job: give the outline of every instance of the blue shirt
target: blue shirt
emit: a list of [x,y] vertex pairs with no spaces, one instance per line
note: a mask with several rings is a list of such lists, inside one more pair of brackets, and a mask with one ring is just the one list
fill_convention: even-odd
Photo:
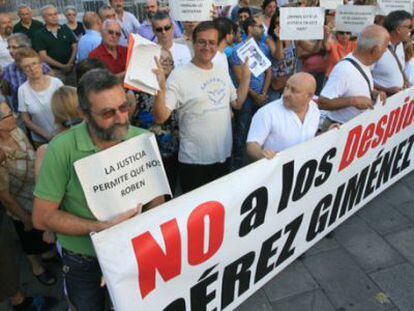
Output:
[[79,63],[84,60],[88,58],[89,53],[99,46],[101,43],[102,39],[100,33],[94,30],[86,30],[86,34],[82,36],[78,43],[78,47],[77,56],[76,62]]
[[[266,76],[266,72],[265,70],[262,74],[257,77],[256,78],[253,74],[251,75],[250,88],[251,89],[259,94],[262,94],[264,86]],[[235,46],[231,55],[229,58],[229,64],[231,68],[234,66],[241,66],[242,62],[240,58],[238,57],[237,52],[245,43],[246,42],[241,42]],[[272,59],[271,52],[269,47],[266,43],[260,42],[256,42],[261,50],[267,58],[271,61]],[[237,84],[235,80],[234,79],[233,81],[236,86]],[[234,74],[232,74],[231,77],[234,78]]]

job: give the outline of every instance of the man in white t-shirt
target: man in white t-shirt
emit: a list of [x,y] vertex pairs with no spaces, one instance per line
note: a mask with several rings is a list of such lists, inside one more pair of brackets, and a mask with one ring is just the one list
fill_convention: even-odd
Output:
[[318,128],[320,113],[317,105],[312,99],[316,90],[316,82],[312,75],[304,72],[300,72],[290,77],[286,85],[281,99],[274,101],[259,109],[252,120],[247,139],[247,153],[254,161],[265,157],[269,159],[273,158],[278,152],[310,139],[315,136]]
[[188,63],[191,61],[191,54],[190,50],[187,45],[181,44],[174,42],[174,24],[169,16],[166,12],[160,11],[153,15],[151,22],[154,34],[156,35],[158,44],[172,53],[175,68],[179,67]]
[[322,129],[327,129],[330,123],[344,123],[358,115],[366,109],[372,109],[376,97],[380,95],[382,100],[385,100],[385,94],[374,89],[370,66],[380,59],[386,50],[389,40],[389,36],[387,32],[383,27],[376,25],[372,25],[365,28],[359,36],[356,50],[350,55],[336,65],[330,75],[329,79],[322,90],[318,100],[319,108],[327,111],[325,112],[327,119]]
[[404,72],[405,62],[404,48],[403,43],[410,40],[412,25],[412,15],[404,10],[399,10],[391,12],[387,15],[384,21],[384,26],[388,31],[390,35],[390,40],[388,48],[372,69],[372,73],[374,81],[375,88],[385,92],[389,95],[392,95],[410,86],[409,82]]
[[218,66],[222,66],[226,68],[227,72],[229,69],[229,65],[227,57],[225,53],[226,48],[231,45],[234,41],[233,22],[229,19],[224,17],[220,17],[213,20],[219,32],[219,43],[217,53],[213,59],[213,63]]
[[2,70],[2,69],[13,62],[14,61],[9,52],[8,48],[7,37],[11,35],[12,34],[13,26],[12,22],[8,14],[6,14],[2,13],[1,15],[0,13],[0,74]]
[[178,68],[174,69],[166,82],[160,62],[156,71],[160,86],[160,90],[155,98],[154,109],[154,115],[157,123],[163,123],[170,117],[173,110],[178,112],[180,145],[179,152],[179,174],[182,189],[184,193],[190,191],[224,175],[229,172],[229,160],[231,153],[232,142],[231,107],[237,109],[241,108],[247,96],[250,79],[250,73],[247,62],[244,66],[242,82],[237,91],[233,86],[230,76],[224,69],[213,65],[212,60],[217,51],[218,41],[218,31],[213,22],[207,21],[199,24],[194,31],[193,39],[195,55],[192,61]]

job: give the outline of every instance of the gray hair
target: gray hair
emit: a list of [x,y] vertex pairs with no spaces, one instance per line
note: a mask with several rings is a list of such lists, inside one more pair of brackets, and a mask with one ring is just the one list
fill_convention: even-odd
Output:
[[120,28],[121,30],[122,28],[122,27],[119,21],[118,20],[114,20],[108,19],[104,21],[102,27],[103,30],[106,30],[109,26],[113,24],[117,24]]
[[25,4],[20,4],[17,9],[18,9],[18,13],[21,9],[27,8],[30,12],[31,11],[31,7],[29,5]]
[[7,38],[7,42],[9,43],[13,41],[18,43],[18,45],[22,47],[26,47],[30,48],[31,46],[31,41],[29,37],[25,34],[21,33],[14,33]]
[[104,11],[109,10],[114,10],[113,7],[112,7],[109,5],[106,4],[100,7],[98,12],[102,19]]
[[77,11],[75,7],[76,6],[70,5],[66,6],[65,5],[64,12],[65,16],[69,11],[73,11],[73,12],[77,13]]
[[49,4],[44,6],[40,9],[40,13],[43,18],[45,11],[49,9],[53,9],[57,10],[57,8],[53,5],[51,4]]

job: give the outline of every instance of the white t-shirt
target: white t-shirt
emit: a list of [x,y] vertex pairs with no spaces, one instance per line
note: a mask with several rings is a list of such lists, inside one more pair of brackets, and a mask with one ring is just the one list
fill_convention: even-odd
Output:
[[217,51],[217,52],[215,56],[212,61],[215,66],[219,66],[225,68],[226,68],[227,72],[229,72],[229,66],[226,54],[223,52]]
[[[344,97],[363,96],[371,98],[370,92],[368,84],[362,75],[354,65],[348,61],[343,60],[336,65],[331,73],[327,82],[319,95],[330,99],[334,99]],[[348,107],[332,111],[323,112],[332,120],[341,123],[345,123],[359,114],[364,111],[353,107]],[[373,80],[370,68],[362,63],[351,54],[346,58],[351,58],[357,62],[365,73],[369,80],[371,85],[371,91],[373,87]]]
[[[54,92],[63,85],[62,81],[54,77],[50,77],[50,85],[46,90],[39,92],[36,91],[31,88],[28,81],[24,82],[18,89],[18,103],[19,105],[18,110],[21,112],[28,112],[33,122],[40,127],[48,133],[54,133],[57,129],[51,107],[51,99]],[[44,138],[32,132],[32,139],[37,142],[46,142]]]
[[320,112],[316,103],[311,100],[303,124],[295,112],[287,108],[283,103],[283,96],[282,98],[272,102],[259,109],[253,117],[246,142],[255,142],[262,146],[263,150],[270,150],[278,152],[308,140],[314,137],[317,131],[320,117]]
[[405,70],[404,70],[407,77],[411,85],[414,85],[414,57],[407,62],[405,66]]
[[[398,64],[395,58],[389,50],[388,48],[379,61],[373,66],[372,73],[374,79],[374,83],[387,88],[392,87],[403,87],[404,83],[403,77],[399,69]],[[404,52],[403,43],[397,44],[396,54],[403,69],[405,66],[405,57]]]
[[200,69],[191,62],[183,66],[173,70],[167,81],[166,106],[172,111],[177,110],[178,114],[180,143],[179,154],[179,161],[183,163],[194,164],[201,164],[205,165],[219,162],[223,162],[231,155],[232,139],[231,114],[230,103],[237,99],[237,94],[229,75],[224,69],[214,66],[209,70]]
[[7,40],[0,35],[0,67],[3,69],[8,65],[14,61],[10,54],[8,48],[7,50],[8,45]]
[[192,58],[190,49],[189,49],[187,45],[181,44],[174,42],[171,48],[170,47],[170,51],[173,57],[174,63],[174,67],[177,68],[186,64],[190,62]]

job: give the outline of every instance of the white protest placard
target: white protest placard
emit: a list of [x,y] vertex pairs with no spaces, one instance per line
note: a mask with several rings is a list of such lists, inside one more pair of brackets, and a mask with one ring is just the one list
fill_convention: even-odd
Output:
[[320,2],[319,6],[327,10],[336,10],[336,9],[338,6],[343,4],[343,0],[320,0]]
[[360,33],[365,27],[373,24],[375,18],[376,10],[375,6],[366,6],[342,5],[337,7],[335,18],[336,31],[340,31]]
[[214,0],[214,5],[219,6],[234,6],[238,4],[238,0]]
[[82,159],[74,163],[76,172],[82,186],[89,208],[96,218],[101,221],[107,221],[124,212],[136,207],[139,203],[146,204],[156,197],[166,194],[172,195],[155,138],[154,134],[150,133],[145,133],[121,143],[115,146]]
[[282,7],[280,10],[280,14],[281,40],[322,40],[324,36],[324,31],[325,9],[318,7]]
[[312,246],[362,208],[371,200],[400,179],[414,170],[414,89],[409,89],[388,98],[385,105],[378,105],[335,129],[281,152],[272,160],[262,159],[217,180],[116,226],[92,235],[92,240],[116,311],[141,310],[233,310]]
[[175,0],[169,2],[170,14],[172,19],[178,21],[192,21],[199,22],[213,19],[212,18],[212,14],[211,12],[213,8],[214,0]]
[[246,58],[249,57],[249,66],[250,70],[255,77],[257,77],[269,68],[271,64],[270,60],[266,57],[257,44],[255,40],[251,38],[242,46],[237,50],[237,54],[241,61],[245,62]]
[[378,15],[382,15],[387,16],[390,12],[398,10],[402,10],[406,11],[411,14],[413,13],[413,7],[412,0],[377,0],[377,13]]

